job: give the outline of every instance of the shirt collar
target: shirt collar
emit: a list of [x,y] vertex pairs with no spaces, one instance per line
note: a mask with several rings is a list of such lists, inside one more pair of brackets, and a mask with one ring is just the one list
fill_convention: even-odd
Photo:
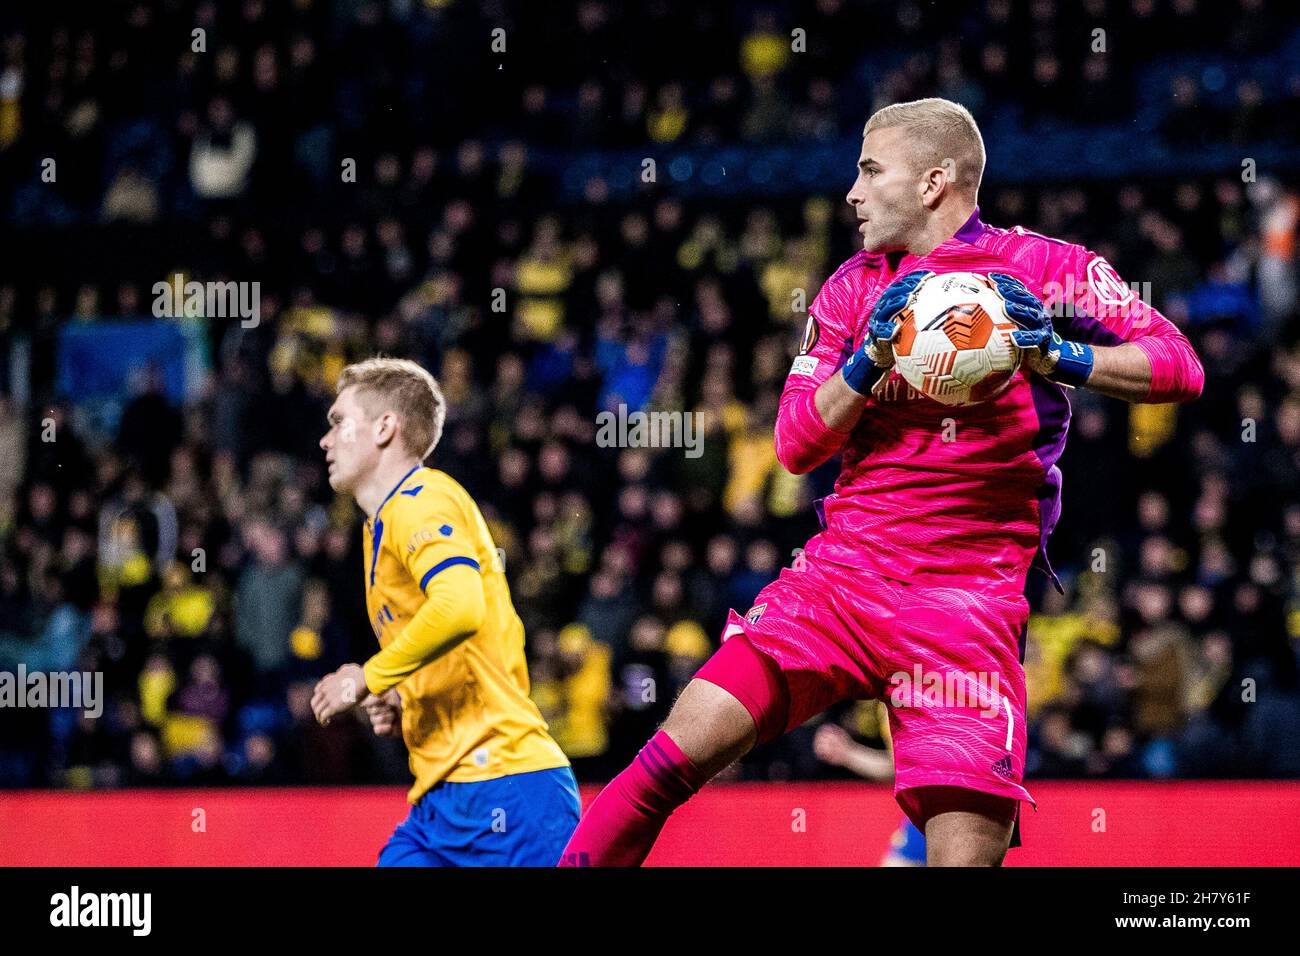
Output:
[[383,508],[386,504],[398,491],[407,480],[422,466],[418,464],[401,478],[384,499],[376,510],[371,520],[376,521],[378,520]]
[[970,216],[954,235],[954,238],[971,244],[982,235],[986,228],[980,217],[980,211],[977,205]]

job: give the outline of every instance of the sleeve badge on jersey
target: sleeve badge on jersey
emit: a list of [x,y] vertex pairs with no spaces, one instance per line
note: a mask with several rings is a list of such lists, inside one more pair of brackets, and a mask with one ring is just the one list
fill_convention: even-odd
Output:
[[800,355],[794,360],[790,374],[807,375],[812,375],[819,363],[819,359],[815,357],[806,355]]
[[433,540],[433,534],[428,528],[420,528],[413,533],[408,540],[407,547],[408,552],[414,554],[421,545]]
[[755,606],[750,609],[744,617],[752,626],[758,624],[767,608],[767,604],[763,603]]
[[815,315],[810,312],[801,342],[799,350],[799,355],[804,355],[811,351],[816,345],[820,336],[820,327]]
[[1133,289],[1123,282],[1111,264],[1101,256],[1095,256],[1087,265],[1087,278],[1089,289],[1098,301],[1110,305],[1125,305],[1135,296]]

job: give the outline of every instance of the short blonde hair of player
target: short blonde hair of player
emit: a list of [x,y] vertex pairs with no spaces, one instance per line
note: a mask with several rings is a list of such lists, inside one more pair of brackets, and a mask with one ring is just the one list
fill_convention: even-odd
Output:
[[337,392],[356,385],[359,399],[371,414],[379,414],[390,409],[396,412],[401,422],[401,438],[404,449],[422,461],[430,455],[441,438],[446,414],[446,403],[436,379],[425,369],[411,360],[382,357],[376,357],[345,367],[339,377]]
[[864,129],[864,137],[875,129],[901,127],[905,129],[916,149],[917,172],[944,166],[947,159],[955,165],[953,172],[954,185],[971,196],[977,195],[986,161],[986,154],[982,136],[973,115],[961,104],[942,98],[925,98],[883,107],[870,117]]

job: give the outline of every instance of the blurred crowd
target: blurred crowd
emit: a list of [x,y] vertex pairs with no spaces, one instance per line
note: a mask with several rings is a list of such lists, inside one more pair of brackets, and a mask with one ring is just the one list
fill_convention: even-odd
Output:
[[[558,17],[530,4],[170,2],[72,22],[49,10],[2,35],[0,151],[11,253],[0,300],[0,667],[103,672],[108,701],[98,720],[71,710],[0,710],[0,786],[401,781],[403,750],[352,720],[318,728],[307,704],[318,677],[374,650],[363,602],[360,512],[328,489],[318,444],[337,374],[346,363],[378,352],[415,358],[438,375],[451,409],[433,460],[476,496],[503,551],[514,600],[527,628],[533,696],[583,779],[605,779],[629,760],[716,643],[729,607],[742,611],[816,529],[811,502],[831,490],[836,463],[798,478],[780,468],[771,441],[777,399],[813,295],[856,244],[846,191],[855,157],[815,192],[699,200],[653,183],[625,203],[589,183],[582,204],[556,204],[556,174],[535,160],[537,150],[679,141],[785,143],[855,134],[873,104],[920,95],[951,95],[980,112],[1004,101],[1086,122],[1126,122],[1143,45],[1184,54],[1202,41],[1246,58],[1279,41],[1282,4],[1243,0],[1228,32],[1204,33],[1210,5],[1194,2],[985,3],[980,15],[946,21],[931,4],[742,4],[726,16],[666,0],[637,13],[589,0]],[[1032,185],[993,177],[982,195],[983,219],[1088,244],[1192,336],[1207,369],[1204,397],[1189,406],[1128,406],[1081,391],[1064,458],[1064,516],[1049,549],[1067,594],[1030,575],[1030,777],[1300,776],[1300,350],[1295,247],[1300,204],[1292,183],[1231,167],[1216,174]],[[181,401],[150,366],[107,406],[72,402],[56,387],[63,335],[107,319],[149,317],[153,282],[172,276],[262,283],[258,324],[197,314],[171,320],[202,341],[204,364]],[[1194,108],[1199,87],[1176,81],[1160,133],[1169,140],[1294,138],[1300,83],[1284,76],[1274,92],[1243,86],[1234,109]],[[703,452],[598,446],[597,413],[618,407],[700,412]],[[762,780],[825,776],[805,727],[749,756],[732,774]],[[882,746],[876,707],[845,703],[826,717]],[[507,23],[499,80],[462,39]],[[1079,38],[1104,13],[1114,52],[1091,58]],[[576,36],[612,59],[553,56]],[[58,157],[56,182],[31,181],[44,155]],[[807,28],[808,55],[791,54],[790,24]],[[483,85],[474,97],[451,95],[465,70]]]
[[[438,208],[448,178],[479,199],[491,193],[480,139],[557,150],[748,144],[805,145],[856,135],[872,108],[924,95],[942,95],[965,103],[981,121],[1010,116],[1051,127],[1067,123],[1159,133],[1172,148],[1267,142],[1300,145],[1300,79],[1295,18],[1286,0],[988,0],[973,4],[921,3],[914,0],[768,0],[719,5],[663,0],[632,6],[585,0],[560,7],[506,0],[477,4],[448,0],[238,0],[156,0],[112,6],[6,8],[0,15],[0,181],[13,185],[10,217],[20,224],[155,223],[177,216],[209,218],[221,208],[255,210],[260,221],[309,222],[322,204],[354,204],[339,164],[350,157],[361,166],[370,223],[422,206]],[[503,177],[519,179],[525,154],[515,145],[504,164]],[[1152,63],[1182,64],[1170,75],[1150,73]],[[526,200],[526,182],[512,183],[511,200]],[[1154,120],[1143,110],[1150,98],[1160,106]],[[379,237],[386,251],[406,237]],[[41,164],[57,159],[57,178]],[[408,167],[415,184],[398,182]]]

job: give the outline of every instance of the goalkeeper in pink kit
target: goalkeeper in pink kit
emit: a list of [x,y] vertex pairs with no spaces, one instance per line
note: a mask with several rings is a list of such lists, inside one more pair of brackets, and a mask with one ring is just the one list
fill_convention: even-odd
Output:
[[[774,436],[778,457],[788,470],[803,474],[839,453],[843,464],[833,494],[816,505],[823,530],[809,541],[799,568],[783,570],[743,616],[732,611],[720,648],[682,692],[661,730],[593,802],[567,846],[561,865],[639,865],[671,813],[728,764],[842,699],[879,698],[888,708],[895,755],[895,798],[926,838],[929,865],[999,865],[1011,843],[1020,802],[1033,799],[1023,785],[1026,740],[1023,644],[1029,608],[1023,594],[1027,572],[1036,563],[1055,581],[1044,547],[1060,513],[1061,475],[1057,466],[1071,416],[1067,389],[1083,387],[1130,402],[1176,403],[1199,396],[1204,372],[1188,341],[1175,326],[1139,298],[1104,259],[1084,248],[1026,231],[983,224],[976,202],[986,154],[978,128],[963,106],[931,98],[883,108],[867,122],[856,180],[847,196],[860,221],[863,249],[832,274],[812,304],[807,329],[782,395]],[[911,389],[890,367],[898,316],[924,275],[954,271],[988,273],[1003,301],[1024,359],[1011,384],[990,401],[947,407]]]

